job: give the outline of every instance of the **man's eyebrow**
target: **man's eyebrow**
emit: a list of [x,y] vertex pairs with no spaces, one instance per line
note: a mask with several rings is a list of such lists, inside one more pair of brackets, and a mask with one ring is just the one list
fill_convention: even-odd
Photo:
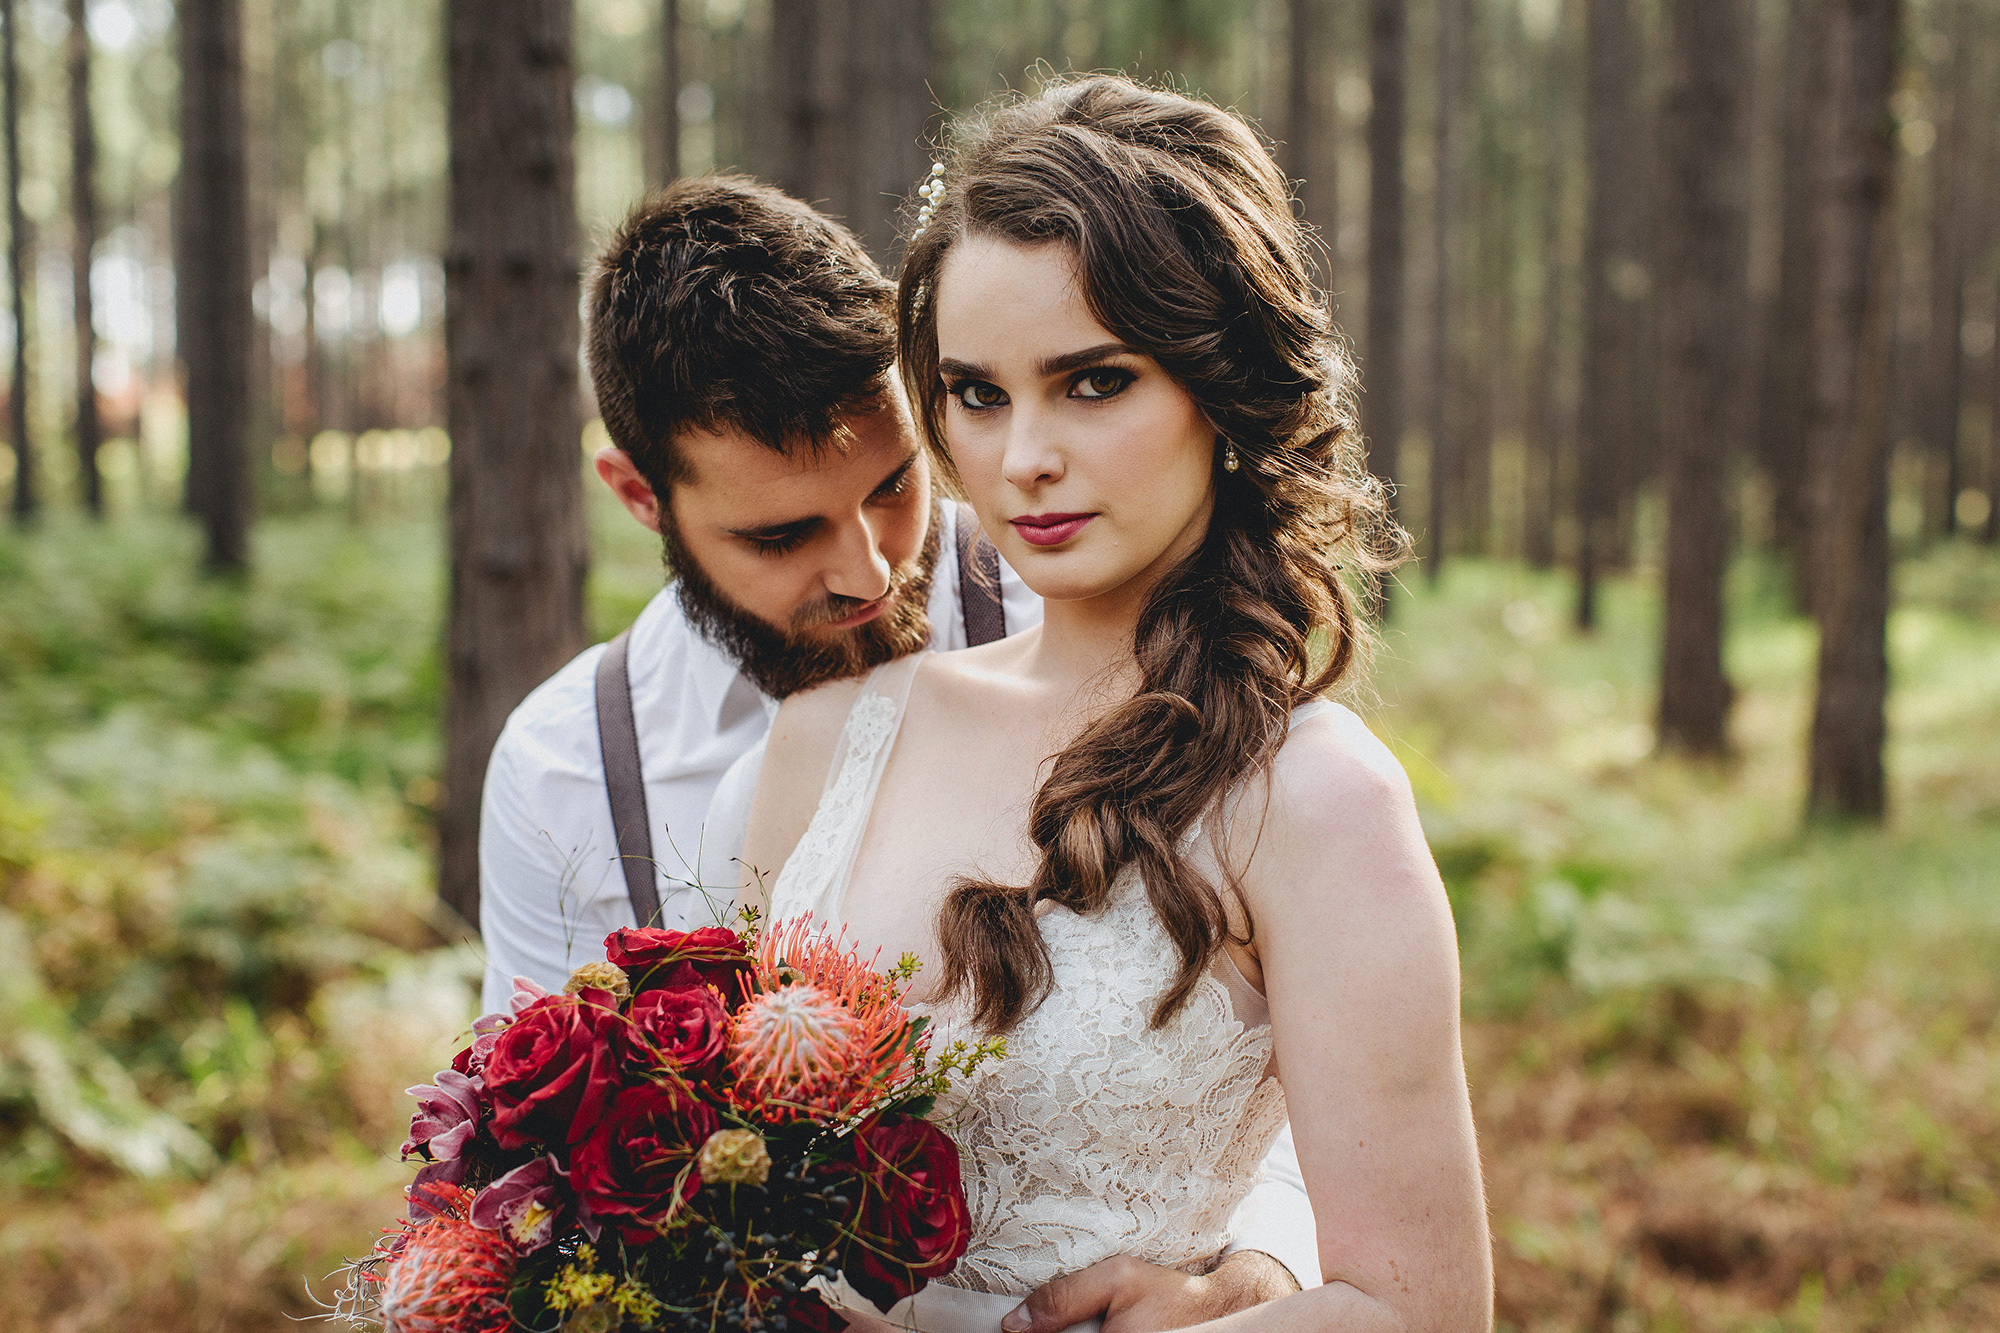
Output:
[[[756,540],[766,540],[810,533],[824,523],[824,517],[817,515],[747,527],[725,529],[730,535]],[[913,469],[919,455],[913,449],[884,476],[869,493],[874,495],[891,488]]]
[[817,515],[749,527],[724,529],[732,535],[757,540],[766,540],[802,534],[812,531],[824,521]]
[[916,463],[918,454],[913,450],[876,485],[871,494],[878,494],[893,487],[902,480]]

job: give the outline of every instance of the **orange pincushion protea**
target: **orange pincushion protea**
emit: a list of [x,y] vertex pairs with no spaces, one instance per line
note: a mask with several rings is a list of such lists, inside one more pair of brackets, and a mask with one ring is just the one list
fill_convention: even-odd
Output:
[[911,1017],[902,1002],[902,987],[861,960],[853,947],[842,948],[843,936],[829,936],[806,916],[766,931],[759,947],[758,976],[763,990],[737,1009],[730,1022],[727,1059],[736,1083],[733,1098],[739,1107],[772,1120],[850,1116],[857,1113],[912,1072]]
[[430,1186],[428,1202],[439,1211],[422,1221],[406,1223],[383,1273],[379,1301],[384,1333],[504,1333],[513,1326],[507,1302],[517,1256],[501,1232],[475,1227],[466,1217],[472,1193],[458,1186]]

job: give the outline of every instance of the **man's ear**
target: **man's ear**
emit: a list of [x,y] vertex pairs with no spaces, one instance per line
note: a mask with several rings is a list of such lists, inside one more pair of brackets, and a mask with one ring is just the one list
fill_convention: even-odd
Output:
[[659,502],[650,484],[639,471],[628,454],[616,447],[606,446],[594,455],[594,466],[598,476],[610,489],[636,521],[655,533],[660,531]]

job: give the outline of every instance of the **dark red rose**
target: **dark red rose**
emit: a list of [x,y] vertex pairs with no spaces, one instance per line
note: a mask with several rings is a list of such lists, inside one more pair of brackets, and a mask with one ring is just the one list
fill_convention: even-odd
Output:
[[678,988],[696,985],[714,985],[730,1004],[741,998],[737,977],[750,977],[755,967],[740,937],[726,928],[709,927],[687,932],[647,927],[618,929],[605,939],[607,959],[628,973],[635,993],[656,988]]
[[653,1069],[663,1060],[690,1078],[701,1078],[712,1074],[726,1044],[728,1016],[716,994],[705,986],[647,990],[632,999],[619,1035],[628,1069]]
[[659,1235],[655,1227],[703,1186],[693,1160],[719,1123],[714,1109],[675,1086],[647,1084],[619,1093],[589,1138],[573,1149],[570,1185],[595,1219],[617,1227],[628,1244],[643,1244]]
[[853,1134],[849,1145],[860,1198],[850,1226],[859,1239],[846,1245],[841,1269],[849,1284],[883,1309],[949,1272],[968,1246],[971,1221],[962,1186],[958,1149],[948,1137],[927,1121],[901,1116],[872,1118]]
[[849,1320],[828,1306],[816,1292],[806,1291],[788,1301],[784,1308],[789,1328],[806,1333],[845,1333]]
[[491,1128],[501,1146],[516,1149],[536,1142],[552,1147],[576,1143],[589,1133],[620,1086],[620,1071],[611,1033],[621,1022],[615,997],[608,991],[587,988],[577,994],[548,996],[526,1007],[499,1036],[483,1070],[484,1091],[493,1108]]

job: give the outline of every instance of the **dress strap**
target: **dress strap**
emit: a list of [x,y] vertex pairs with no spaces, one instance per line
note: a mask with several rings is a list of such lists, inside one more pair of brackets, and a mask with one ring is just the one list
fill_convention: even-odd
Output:
[[850,710],[835,751],[821,799],[804,835],[780,872],[771,897],[771,916],[775,922],[811,912],[825,922],[838,920],[851,870],[906,709],[910,688],[924,655],[917,653],[879,666],[866,678]]

